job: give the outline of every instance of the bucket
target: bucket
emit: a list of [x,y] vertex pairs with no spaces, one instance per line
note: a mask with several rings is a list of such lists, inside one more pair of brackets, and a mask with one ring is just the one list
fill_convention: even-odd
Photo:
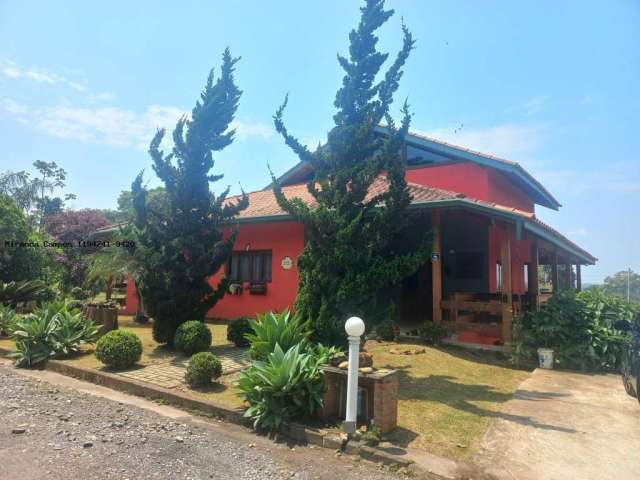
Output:
[[539,348],[537,351],[538,355],[539,363],[540,368],[547,369],[553,369],[554,359],[554,351],[551,349],[543,348]]

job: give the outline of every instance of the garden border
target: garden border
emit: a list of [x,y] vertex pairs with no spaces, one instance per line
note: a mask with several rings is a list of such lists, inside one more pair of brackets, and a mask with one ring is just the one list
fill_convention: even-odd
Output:
[[[121,377],[115,374],[75,365],[70,365],[58,360],[49,360],[44,369],[133,395],[154,400],[162,400],[172,405],[218,417],[230,423],[246,426],[250,426],[250,421],[245,417],[242,409],[223,406],[196,398],[190,395],[131,379]],[[355,440],[348,440],[342,435],[331,433],[327,433],[293,422],[284,425],[280,430],[281,434],[289,439],[343,452],[350,455],[357,455],[367,460],[406,468],[416,463],[412,460],[390,453]],[[0,346],[0,356],[7,356],[12,352]]]

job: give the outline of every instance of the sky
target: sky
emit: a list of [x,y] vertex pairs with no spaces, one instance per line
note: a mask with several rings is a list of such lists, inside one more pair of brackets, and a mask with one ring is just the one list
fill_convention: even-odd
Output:
[[[231,185],[233,191],[262,189],[269,181],[268,164],[278,175],[297,162],[273,129],[272,116],[288,91],[290,98],[285,117],[289,130],[312,147],[324,139],[332,123],[334,97],[342,76],[335,54],[347,52],[349,31],[357,25],[360,2],[353,0],[294,1],[262,0],[157,2],[153,1],[66,2],[0,1],[0,170],[30,170],[34,160],[55,161],[69,173],[66,191],[78,195],[69,208],[115,208],[119,192],[128,189],[137,173],[144,169],[148,186],[157,186],[146,149],[157,127],[172,128],[177,118],[191,110],[211,68],[217,69],[225,46],[240,57],[235,78],[243,93],[235,124],[237,141],[216,156],[215,172],[226,175],[213,189]],[[397,12],[379,32],[381,50],[395,52],[400,45],[402,18],[417,39],[393,107],[395,116],[406,97],[414,114],[412,129],[447,141],[519,162],[546,186],[564,206],[557,212],[538,206],[535,213],[600,259],[596,266],[583,269],[584,283],[600,282],[605,276],[629,267],[640,272],[640,94],[640,2],[634,0],[525,2],[477,0],[459,1],[389,0],[386,5]]]

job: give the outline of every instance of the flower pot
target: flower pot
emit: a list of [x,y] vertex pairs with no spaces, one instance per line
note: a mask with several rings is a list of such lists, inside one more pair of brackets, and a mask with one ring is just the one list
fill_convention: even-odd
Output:
[[554,359],[554,352],[552,349],[544,348],[538,348],[537,352],[539,361],[539,367],[545,369],[553,369]]

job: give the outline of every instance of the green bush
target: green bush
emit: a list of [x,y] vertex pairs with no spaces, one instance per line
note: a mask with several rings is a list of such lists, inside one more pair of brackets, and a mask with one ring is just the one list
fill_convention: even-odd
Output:
[[559,366],[587,370],[616,370],[620,365],[623,350],[630,340],[634,320],[638,314],[638,307],[616,296],[596,291],[585,291],[577,294],[570,289],[556,294],[543,304],[538,312],[526,312],[514,320],[512,359],[517,365],[535,362],[536,349],[542,347],[553,349]]
[[220,361],[216,356],[209,352],[200,352],[193,355],[190,360],[185,373],[185,380],[188,385],[193,388],[206,386],[211,384],[212,380],[215,380],[222,375],[222,365]]
[[104,364],[114,369],[122,369],[129,368],[139,360],[141,356],[143,348],[142,343],[138,337],[132,332],[120,330],[114,330],[109,332],[99,339],[96,345],[96,357]]
[[87,343],[93,343],[97,337],[98,328],[92,321],[83,317],[81,313],[69,309],[66,303],[58,301],[46,304],[31,314],[14,320],[10,330],[11,336],[16,344],[16,351],[13,355],[18,366],[31,367],[44,362],[52,356],[64,357],[78,351],[81,345]]
[[441,340],[447,336],[448,331],[443,325],[437,324],[431,321],[426,321],[421,327],[419,331],[420,336],[425,343],[432,344],[438,344]]
[[378,337],[382,340],[387,341],[392,341],[396,339],[396,325],[393,320],[387,319],[382,322],[376,326],[376,333]]
[[250,405],[243,416],[253,419],[254,428],[262,428],[272,431],[277,431],[283,422],[311,415],[323,404],[324,385],[319,367],[321,363],[320,359],[309,353],[302,353],[300,345],[292,346],[285,354],[280,346],[276,344],[273,352],[268,355],[266,361],[255,360],[250,368],[241,372],[237,385]]
[[249,322],[249,318],[245,317],[242,317],[231,320],[228,324],[227,329],[227,339],[233,343],[238,347],[246,347],[250,345],[250,341],[245,338],[245,335],[250,333],[253,331]]
[[257,320],[249,320],[253,333],[246,334],[246,339],[251,343],[250,354],[252,359],[261,360],[266,360],[271,353],[275,351],[276,344],[280,345],[282,351],[287,351],[295,345],[300,345],[301,350],[305,350],[308,344],[308,338],[310,334],[307,323],[302,321],[299,315],[293,315],[287,310],[280,313],[270,312],[258,316]]
[[185,322],[178,327],[174,339],[174,345],[177,350],[187,355],[191,355],[198,352],[203,352],[209,349],[212,343],[212,334],[208,327],[201,321],[194,320]]

